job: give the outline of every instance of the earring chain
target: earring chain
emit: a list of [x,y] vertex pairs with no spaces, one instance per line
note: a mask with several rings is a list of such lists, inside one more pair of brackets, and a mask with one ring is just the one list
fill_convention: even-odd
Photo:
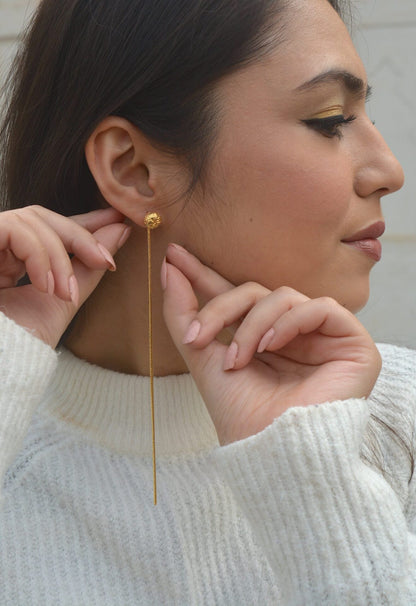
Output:
[[159,214],[155,212],[151,212],[146,215],[144,222],[147,229],[147,246],[148,268],[148,339],[149,361],[150,392],[151,414],[152,436],[153,479],[154,497],[154,505],[157,505],[157,489],[156,466],[156,450],[155,427],[154,382],[153,349],[153,328],[152,305],[152,260],[151,237],[151,231],[157,228],[161,223],[161,218]]

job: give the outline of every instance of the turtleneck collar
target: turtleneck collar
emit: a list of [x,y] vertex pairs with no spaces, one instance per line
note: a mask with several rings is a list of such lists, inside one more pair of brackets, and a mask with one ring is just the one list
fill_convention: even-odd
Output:
[[[90,440],[120,454],[151,455],[150,379],[146,377],[124,374],[103,369],[78,358],[65,349],[60,349],[57,370],[47,391],[44,410],[87,435]],[[208,412],[191,376],[184,374],[154,379],[155,395],[156,456],[188,454],[205,450],[218,444],[216,432]]]

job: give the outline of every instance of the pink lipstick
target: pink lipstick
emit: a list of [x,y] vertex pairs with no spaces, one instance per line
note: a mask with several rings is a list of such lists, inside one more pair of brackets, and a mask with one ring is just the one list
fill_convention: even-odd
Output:
[[353,236],[343,239],[342,242],[360,250],[375,261],[380,261],[382,254],[382,246],[378,239],[378,238],[382,236],[385,230],[385,225],[384,221],[377,221],[368,227],[361,230],[354,234]]

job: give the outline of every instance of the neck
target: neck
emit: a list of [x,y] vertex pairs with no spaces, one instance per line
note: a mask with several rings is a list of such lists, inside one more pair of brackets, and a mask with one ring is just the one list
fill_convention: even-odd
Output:
[[[146,233],[142,230],[134,230],[127,243],[119,252],[116,258],[118,270],[113,273],[107,272],[98,286],[80,311],[64,345],[77,357],[107,369],[128,374],[149,375],[148,293],[147,282],[147,252]],[[152,261],[153,358],[155,376],[164,376],[188,372],[186,366],[172,341],[163,319],[162,303],[163,299],[160,281],[160,269],[167,243],[158,238],[158,247],[153,246]]]

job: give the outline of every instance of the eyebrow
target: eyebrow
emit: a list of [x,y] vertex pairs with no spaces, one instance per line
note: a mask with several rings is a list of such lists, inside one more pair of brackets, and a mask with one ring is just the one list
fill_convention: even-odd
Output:
[[371,86],[365,85],[364,81],[348,71],[333,69],[320,74],[296,88],[296,92],[305,92],[313,89],[325,84],[332,83],[340,83],[346,90],[354,95],[358,99],[364,99],[368,100],[372,92]]

